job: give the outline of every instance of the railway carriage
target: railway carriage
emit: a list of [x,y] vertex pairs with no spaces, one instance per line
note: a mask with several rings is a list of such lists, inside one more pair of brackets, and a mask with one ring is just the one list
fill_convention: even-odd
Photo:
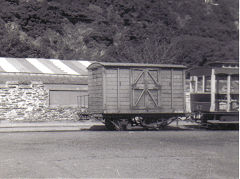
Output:
[[88,103],[88,108],[89,112],[104,119],[105,124],[108,129],[113,129],[122,130],[126,129],[128,125],[140,125],[147,128],[154,128],[158,129],[168,124],[178,117],[185,114],[185,96],[184,92],[185,86],[185,71],[186,67],[181,65],[153,64],[123,63],[115,63],[93,62],[88,68],[89,75],[88,78],[88,88],[89,92]]
[[200,120],[204,123],[210,120],[225,121],[237,121],[238,123],[239,117],[239,64],[236,62],[213,62],[215,63],[210,63],[202,67],[198,67],[188,70],[188,74],[190,75],[190,91],[191,107],[191,111],[194,115],[195,119]]

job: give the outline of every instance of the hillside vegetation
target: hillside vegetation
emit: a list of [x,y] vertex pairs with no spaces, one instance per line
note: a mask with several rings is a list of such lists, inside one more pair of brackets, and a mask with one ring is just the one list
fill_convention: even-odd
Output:
[[238,60],[238,0],[217,0],[218,5],[207,3],[203,0],[133,0],[129,1],[123,0],[18,0],[1,0],[0,5],[1,9],[0,14],[0,57],[45,58],[72,59],[81,59],[101,61],[128,62],[163,63],[169,63],[184,64],[190,66],[197,65],[201,65],[211,61],[216,61]]

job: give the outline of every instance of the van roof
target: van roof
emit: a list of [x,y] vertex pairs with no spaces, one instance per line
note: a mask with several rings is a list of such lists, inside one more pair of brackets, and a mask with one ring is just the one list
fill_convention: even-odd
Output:
[[166,64],[155,64],[139,63],[121,63],[105,62],[96,62],[92,63],[92,64],[88,66],[88,69],[96,68],[101,66],[108,67],[154,67],[171,68],[184,68],[185,70],[186,66],[182,65]]

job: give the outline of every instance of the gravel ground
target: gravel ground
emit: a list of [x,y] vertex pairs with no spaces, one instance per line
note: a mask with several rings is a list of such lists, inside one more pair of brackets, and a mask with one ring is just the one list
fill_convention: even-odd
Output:
[[180,130],[173,127],[160,131],[127,131],[119,132],[105,131],[104,127],[99,128],[95,126],[91,131],[63,132],[38,132],[16,133],[2,133],[0,139],[0,156],[1,160],[0,167],[0,178],[102,178],[137,178],[188,179],[234,179],[238,178],[239,156],[239,143],[238,138],[239,134],[238,130],[208,130],[202,129]]

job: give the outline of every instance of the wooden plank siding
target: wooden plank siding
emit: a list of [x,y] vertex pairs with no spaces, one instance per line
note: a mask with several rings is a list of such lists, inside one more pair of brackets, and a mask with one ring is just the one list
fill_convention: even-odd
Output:
[[127,69],[119,69],[115,68],[117,69],[107,69],[106,72],[106,77],[105,75],[106,83],[105,87],[106,89],[106,109],[111,110],[124,111],[122,110],[129,109],[130,105],[129,92],[130,88],[129,77],[129,70]]
[[166,109],[173,109],[177,111],[184,111],[184,88],[183,81],[184,83],[183,76],[184,71],[183,70],[167,69],[161,69],[160,72],[160,82],[161,86],[160,99],[161,102],[160,107]]
[[171,86],[171,69],[160,69],[160,82],[161,86],[160,97],[160,107],[166,109],[171,109],[172,102],[171,99],[172,96],[171,91],[172,87]]
[[184,91],[184,78],[183,80],[184,74],[183,76],[184,71],[182,70],[178,70],[174,69],[173,72],[173,82],[172,80],[173,86],[172,84],[173,88],[173,99],[172,103],[173,102],[172,106],[175,111],[184,111],[185,107],[184,98],[185,98]]
[[88,86],[89,102],[89,111],[95,113],[95,112],[100,113],[98,112],[103,111],[103,84],[102,86],[103,78],[103,68],[99,68],[94,70],[89,70]]
[[130,69],[120,69],[119,78],[119,108],[120,112],[121,110],[123,111],[129,109],[131,104],[130,103],[130,77],[129,79],[130,75]]
[[118,88],[117,83],[117,74],[118,76],[117,68],[113,68],[109,69],[105,69],[105,85],[104,87],[106,92],[105,95],[106,95],[105,97],[106,101],[105,106],[105,110],[117,110],[117,97],[118,99],[117,92]]
[[[147,112],[156,113],[166,112],[168,113],[176,111],[180,111],[184,112],[184,78],[185,77],[183,69],[173,68],[165,68],[161,67],[147,68],[141,67],[141,68],[126,66],[128,67],[120,66],[122,67],[108,66],[99,66],[101,67],[90,69],[89,72],[89,109],[91,112],[104,113],[138,113],[142,112],[149,113]],[[138,102],[139,109],[133,107],[133,103],[136,103],[144,88],[145,84],[148,88],[149,92]],[[133,92],[133,88],[135,82],[137,83],[137,87]],[[151,108],[144,109],[146,105]],[[135,97],[133,100],[133,93],[135,93]],[[138,87],[140,88],[138,91]]]

